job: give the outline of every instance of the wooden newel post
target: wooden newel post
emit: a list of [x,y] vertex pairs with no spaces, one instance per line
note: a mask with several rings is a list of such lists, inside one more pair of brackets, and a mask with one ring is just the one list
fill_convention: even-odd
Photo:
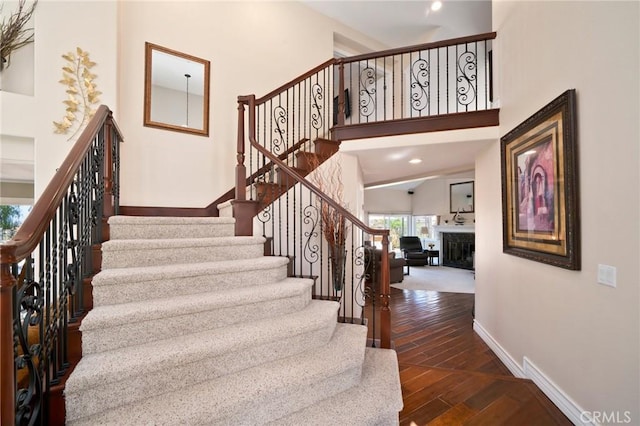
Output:
[[0,250],[0,367],[0,424],[5,425],[15,425],[15,399],[16,389],[14,359],[13,333],[14,303],[13,299],[15,290],[16,280],[11,271],[11,265],[15,256],[15,247],[9,246],[3,246]]
[[103,129],[105,133],[104,150],[104,174],[103,178],[104,184],[103,210],[102,217],[102,233],[101,237],[102,241],[106,241],[110,238],[108,222],[108,218],[114,215],[115,210],[114,205],[113,182],[113,166],[115,159],[112,157],[113,153],[113,128],[111,122],[111,113],[110,113]]
[[244,122],[245,110],[243,102],[239,101],[238,104],[238,128],[237,151],[236,180],[235,200],[246,200],[246,166],[244,165],[245,157],[245,138],[244,129],[245,125]]
[[389,239],[388,234],[383,234],[382,239],[381,272],[380,281],[381,286],[380,290],[381,306],[381,312],[380,316],[381,328],[380,336],[382,348],[391,348],[391,313],[389,308],[390,286],[390,275],[389,252]]

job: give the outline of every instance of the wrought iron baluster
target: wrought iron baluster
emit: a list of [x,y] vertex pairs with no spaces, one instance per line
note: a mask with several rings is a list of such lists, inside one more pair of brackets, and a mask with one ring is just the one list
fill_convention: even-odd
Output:
[[417,60],[412,63],[411,70],[411,108],[419,113],[417,114],[422,116],[422,111],[428,106],[430,101],[429,96],[430,74],[429,62],[422,58],[420,52]]
[[[44,402],[43,381],[46,370],[44,366],[48,363],[43,355],[43,335],[42,330],[44,298],[44,290],[41,282],[35,282],[31,273],[18,283],[15,293],[14,316],[13,328],[14,332],[14,350],[16,371],[27,369],[28,383],[26,387],[18,386],[16,394],[16,425],[34,425],[39,419]],[[37,333],[37,339],[35,343],[31,342],[29,336],[30,329],[33,335]],[[25,262],[24,267],[31,269],[31,256]]]
[[465,107],[465,111],[468,111],[470,103],[473,103],[476,98],[477,89],[475,86],[477,74],[476,54],[468,49],[468,43],[465,46],[465,51],[457,57],[457,66],[458,70],[457,83],[457,100],[459,104]]
[[446,114],[450,112],[449,95],[449,84],[450,86],[449,77],[449,47],[447,47],[445,51],[446,51],[446,62],[445,60],[446,68],[446,104],[447,106],[446,110]]
[[360,114],[366,118],[366,122],[369,122],[370,117],[376,112],[376,89],[375,85],[376,81],[376,73],[374,68],[370,67],[367,60],[365,69],[360,71]]
[[437,56],[436,54],[437,64],[436,66],[437,70],[437,74],[436,72],[437,80],[437,113],[439,116],[440,112],[440,88],[441,90],[440,81],[440,48],[438,48],[437,50],[436,48]]

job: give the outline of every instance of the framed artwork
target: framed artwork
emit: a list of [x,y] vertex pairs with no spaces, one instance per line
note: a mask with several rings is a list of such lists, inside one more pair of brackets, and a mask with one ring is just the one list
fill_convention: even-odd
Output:
[[572,270],[580,270],[581,266],[576,131],[576,99],[575,88],[565,92],[501,138],[502,199],[503,217],[503,252],[536,261]]

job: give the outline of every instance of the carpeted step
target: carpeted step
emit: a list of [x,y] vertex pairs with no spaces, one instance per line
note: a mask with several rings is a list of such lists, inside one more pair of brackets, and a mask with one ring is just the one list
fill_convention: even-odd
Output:
[[397,425],[399,421],[398,414],[403,408],[403,404],[398,365],[396,352],[391,350],[366,348],[361,381],[358,385],[342,393],[332,396],[292,414],[269,423],[274,426],[327,426],[327,419],[335,419],[335,424],[354,425]]
[[132,216],[114,216],[109,218],[110,240],[142,239],[197,238],[228,237],[234,235],[235,220],[231,218],[209,217],[154,217]]
[[102,269],[152,266],[206,262],[211,262],[236,259],[246,259],[262,257],[264,252],[263,246],[265,239],[261,237],[220,237],[216,238],[162,239],[140,240],[111,240],[102,244]]
[[[191,375],[198,375],[203,381],[197,384],[175,373],[175,369],[165,368],[154,374],[138,371],[136,378],[128,383],[110,384],[118,395],[100,397],[94,393],[95,389],[77,389],[67,396],[67,425],[93,425],[152,424],[156,425],[203,424],[245,425],[266,423],[342,392],[357,384],[361,378],[367,328],[363,326],[346,324],[336,324],[335,332],[328,344],[306,352],[269,362],[215,379],[203,376],[224,367],[209,358],[203,362],[196,362],[190,366]],[[165,386],[157,382],[165,375],[171,376],[172,382],[194,383],[177,392],[175,387],[164,388],[164,394],[134,402],[135,394],[151,395],[137,386],[141,382],[152,382],[151,389]],[[271,348],[281,353],[289,345],[286,339],[278,341],[270,338]],[[92,409],[77,410],[78,402],[69,403],[77,398],[83,399]],[[115,407],[112,403],[121,397],[132,401],[125,405]],[[295,332],[283,324],[282,329],[290,334]],[[245,358],[246,354],[239,352],[238,357]],[[232,357],[230,367],[236,367]],[[104,360],[100,360],[95,366],[99,367]],[[112,377],[106,368],[107,378]],[[67,381],[67,393],[71,386]],[[121,376],[128,377],[123,370]],[[83,417],[92,412],[97,414]]]
[[286,278],[289,259],[285,257],[266,256],[261,258],[233,260],[195,264],[182,264],[132,268],[104,269],[92,279],[93,303],[95,307],[111,304],[116,304],[144,300],[158,299],[183,295],[219,291],[256,285],[270,284]]
[[[305,309],[295,313],[249,323],[237,324],[222,328],[198,332],[198,323],[194,322],[194,333],[152,343],[84,356],[66,383],[65,396],[67,421],[77,419],[167,392],[178,399],[196,387],[198,383],[228,375],[234,376],[226,380],[233,382],[235,374],[245,369],[284,358],[320,347],[330,340],[337,324],[336,318],[338,303],[312,301]],[[215,389],[221,396],[226,394],[225,385]],[[122,424],[136,424],[125,420]]]
[[248,287],[217,292],[202,293],[150,300],[143,303],[136,301],[129,303],[96,307],[87,314],[81,325],[83,355],[106,351],[180,336],[193,332],[194,324],[198,324],[198,331],[223,327],[242,322],[252,322],[265,318],[288,314],[301,310],[310,302],[313,279],[287,278],[279,282],[253,287]]

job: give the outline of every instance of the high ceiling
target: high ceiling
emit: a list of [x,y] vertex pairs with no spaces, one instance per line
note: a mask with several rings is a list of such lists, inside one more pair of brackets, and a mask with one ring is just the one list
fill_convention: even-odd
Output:
[[[333,1],[301,0],[306,4],[319,12],[337,20],[392,48],[484,33],[491,31],[491,1],[466,1],[444,0],[441,10],[430,11],[431,1]],[[444,132],[388,138],[371,139],[364,141],[344,141],[341,147],[341,151],[358,156],[363,172],[365,187],[369,187],[398,182],[398,185],[384,185],[403,190],[416,188],[425,179],[474,171],[475,156],[497,137],[497,129],[473,129],[465,132]],[[408,164],[410,158],[419,158],[423,161],[418,164]]]
[[317,11],[341,22],[391,47],[398,47],[482,33],[491,31],[491,0],[443,0],[441,9],[437,11],[430,11],[432,1],[412,1],[400,0],[362,1],[344,0],[340,1],[314,0],[301,0],[306,4]]

